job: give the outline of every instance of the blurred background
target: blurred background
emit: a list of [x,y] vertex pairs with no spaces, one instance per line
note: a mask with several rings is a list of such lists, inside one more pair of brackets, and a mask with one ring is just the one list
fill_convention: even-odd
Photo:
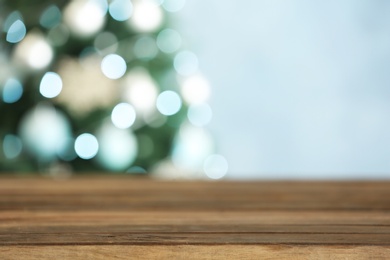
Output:
[[164,178],[297,179],[382,179],[390,177],[390,15],[390,2],[383,0],[310,1],[304,0],[243,1],[239,2],[167,0],[106,0],[40,1],[2,0],[0,4],[0,87],[2,99],[0,103],[0,171],[5,172],[38,172],[58,175],[97,172],[148,174]]

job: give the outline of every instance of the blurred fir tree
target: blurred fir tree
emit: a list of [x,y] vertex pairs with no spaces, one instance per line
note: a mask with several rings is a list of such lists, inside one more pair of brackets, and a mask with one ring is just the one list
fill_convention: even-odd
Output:
[[[147,171],[170,154],[174,137],[185,116],[186,106],[181,102],[173,59],[180,47],[180,41],[173,30],[167,29],[168,24],[167,13],[157,1],[133,0],[91,0],[55,1],[39,0],[32,2],[17,0],[6,0],[1,2],[0,11],[1,39],[0,46],[0,84],[3,99],[0,103],[0,138],[3,148],[0,154],[0,171],[20,171],[44,172],[55,169],[75,171],[132,171]],[[114,116],[113,109],[120,103],[128,104]],[[76,138],[86,133],[92,134],[92,139],[79,139],[79,147]],[[165,100],[161,97],[161,110],[156,104],[162,92],[169,94]],[[93,136],[97,138],[99,147],[95,147]],[[125,60],[126,68],[119,62]],[[135,110],[136,119],[131,118]],[[120,74],[125,69],[124,75]]]

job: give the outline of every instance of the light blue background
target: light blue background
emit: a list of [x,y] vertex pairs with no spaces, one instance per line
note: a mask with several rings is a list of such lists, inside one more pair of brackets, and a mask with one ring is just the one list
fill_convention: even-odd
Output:
[[390,0],[333,0],[329,1],[309,0],[228,1],[212,0],[187,1],[185,8],[177,14],[179,23],[177,27],[185,40],[185,45],[199,56],[201,70],[211,82],[213,88],[212,105],[214,116],[209,128],[215,137],[219,152],[225,156],[229,163],[229,178],[390,178]]

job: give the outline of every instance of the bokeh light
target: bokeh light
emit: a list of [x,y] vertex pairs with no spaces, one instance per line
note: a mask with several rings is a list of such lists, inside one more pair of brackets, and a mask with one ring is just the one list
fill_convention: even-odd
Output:
[[2,98],[5,103],[14,103],[18,101],[21,97],[23,93],[23,87],[21,83],[16,79],[15,78],[11,78],[6,81],[2,90]]
[[109,12],[113,19],[119,21],[124,21],[129,19],[132,14],[133,6],[130,0],[113,0],[109,5]]
[[135,107],[136,111],[142,113],[149,113],[155,110],[155,104],[157,97],[158,93],[156,84],[149,74],[145,69],[139,67],[133,69],[128,75],[125,80],[124,91],[124,98]]
[[177,31],[168,28],[163,30],[158,34],[157,39],[157,45],[161,51],[165,52],[166,53],[172,53],[180,49],[182,43],[182,39],[180,35]]
[[103,58],[101,65],[101,69],[104,75],[109,78],[112,79],[118,79],[122,77],[125,74],[127,67],[125,60],[120,56],[116,54],[109,54]]
[[182,102],[180,97],[176,92],[168,90],[161,93],[158,95],[156,105],[158,110],[161,114],[169,116],[172,115],[176,114],[180,109],[182,105]]
[[60,76],[57,73],[53,72],[47,72],[43,77],[40,84],[40,92],[44,97],[49,98],[53,98],[59,95],[62,89],[62,80]]
[[208,82],[203,76],[199,75],[196,75],[186,78],[182,84],[181,89],[182,94],[185,101],[189,104],[198,104],[206,102],[209,98],[211,94],[211,90],[210,86]]
[[186,0],[164,0],[162,5],[165,10],[169,12],[177,12],[181,10],[184,6],[186,2]]
[[25,37],[26,33],[26,28],[24,24],[21,20],[16,20],[10,27],[8,30],[6,38],[7,41],[11,43],[16,43],[20,41]]
[[50,6],[46,8],[40,18],[40,22],[41,26],[48,29],[53,28],[58,25],[61,21],[62,17],[62,14],[59,8],[55,5],[50,5]]
[[107,169],[117,171],[124,170],[129,167],[136,157],[138,152],[137,140],[132,132],[128,130],[119,129],[110,124],[106,123],[99,131],[97,135],[99,142],[99,151],[97,157],[100,163]]
[[211,121],[212,117],[212,112],[211,108],[208,104],[204,103],[202,104],[197,104],[189,106],[187,114],[187,116],[190,122],[194,125],[200,127],[202,127],[206,125]]
[[22,142],[18,136],[10,134],[6,134],[3,140],[3,152],[6,158],[9,159],[13,159],[19,156],[22,151]]
[[71,32],[80,37],[84,38],[89,37],[93,35],[99,31],[103,27],[105,20],[105,15],[107,11],[108,7],[107,1],[102,0],[72,0],[69,4],[64,11],[64,20],[66,25],[70,28]]
[[204,163],[204,171],[207,176],[212,179],[219,179],[225,176],[228,171],[228,163],[226,159],[222,155],[216,154],[215,154],[208,156]]
[[23,21],[23,18],[20,12],[16,11],[12,12],[11,12],[4,21],[2,27],[3,32],[7,33],[12,25],[13,24],[18,20]]
[[61,24],[49,30],[47,37],[49,42],[54,46],[61,46],[65,44],[68,41],[70,34],[68,27]]
[[130,167],[127,171],[126,169],[126,173],[135,174],[145,174],[148,172],[145,169],[139,166],[134,166]]
[[118,40],[115,34],[106,31],[106,32],[99,33],[96,37],[94,41],[94,45],[95,49],[99,51],[99,53],[103,54],[107,54],[112,53],[116,51],[118,47]]
[[137,40],[134,45],[134,52],[135,56],[139,59],[146,60],[150,60],[154,58],[157,54],[158,53],[158,49],[156,44],[156,40],[153,37],[149,36],[143,36],[138,39]]
[[112,123],[118,128],[123,129],[128,128],[134,124],[136,117],[136,113],[132,105],[131,105],[127,103],[121,103],[117,105],[116,105],[113,110],[111,116]]
[[99,144],[96,137],[93,135],[89,133],[83,133],[77,137],[75,141],[74,146],[75,151],[80,158],[87,160],[93,158],[98,152],[99,148]]
[[198,68],[198,60],[197,56],[193,53],[189,51],[181,51],[175,56],[174,61],[174,67],[179,74],[183,76],[189,76],[197,72]]
[[134,4],[133,15],[129,21],[132,26],[137,30],[144,32],[150,32],[154,31],[160,27],[162,23],[163,19],[163,13],[159,5],[155,1],[141,0],[136,0],[132,3]]
[[64,114],[50,106],[46,104],[38,104],[35,108],[31,110],[22,118],[19,130],[22,140],[26,147],[33,155],[45,160],[50,160],[56,156],[56,154],[64,150],[68,141],[66,141],[71,135],[70,126],[68,121]]
[[209,132],[208,133],[206,129],[184,124],[186,125],[181,126],[179,134],[176,138],[174,145],[172,156],[173,163],[180,169],[192,172],[201,171],[203,170],[203,165],[204,161],[209,155],[213,153],[214,147],[213,139]]
[[40,34],[36,33],[29,33],[16,47],[15,53],[15,57],[17,60],[33,69],[42,69],[48,66],[52,60],[53,56],[53,52],[52,48],[48,42]]

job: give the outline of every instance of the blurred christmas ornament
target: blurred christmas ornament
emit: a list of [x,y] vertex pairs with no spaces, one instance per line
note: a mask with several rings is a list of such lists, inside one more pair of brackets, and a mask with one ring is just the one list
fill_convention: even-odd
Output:
[[74,115],[85,116],[97,109],[106,109],[113,105],[115,101],[119,99],[119,89],[116,82],[111,80],[103,75],[100,66],[101,59],[97,56],[92,55],[87,57],[82,58],[82,63],[78,59],[70,58],[65,58],[59,61],[58,74],[63,78],[63,88],[61,94],[57,97],[55,101],[66,106]]

